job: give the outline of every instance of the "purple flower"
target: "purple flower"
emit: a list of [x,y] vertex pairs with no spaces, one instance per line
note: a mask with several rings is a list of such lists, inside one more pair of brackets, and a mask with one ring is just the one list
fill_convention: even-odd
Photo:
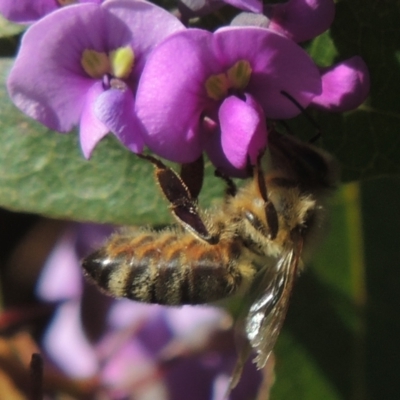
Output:
[[270,21],[267,27],[290,38],[296,42],[300,42],[314,38],[328,29],[333,21],[335,12],[335,6],[333,0],[289,0],[285,3],[273,4],[268,4],[264,6],[264,13]]
[[99,4],[105,0],[0,0],[0,13],[8,20],[18,23],[31,23],[58,9],[59,8],[77,3],[97,3]]
[[[111,399],[136,398],[211,400],[222,400],[226,392],[231,371],[236,360],[236,355],[230,317],[221,310],[209,307],[192,307],[172,308],[137,303],[127,300],[117,301],[103,295],[94,287],[83,282],[79,260],[87,252],[91,244],[98,245],[110,229],[94,225],[78,224],[71,226],[65,231],[47,260],[38,283],[37,292],[41,300],[59,303],[57,311],[43,338],[43,348],[48,357],[68,376],[77,379],[96,378],[98,382],[94,396],[102,394]],[[243,379],[230,395],[230,400],[241,400],[245,398],[255,398],[261,382],[261,373],[255,369],[254,364],[250,363],[244,368]]]
[[318,108],[325,109],[336,112],[348,111],[357,107],[365,100],[368,95],[370,86],[370,79],[368,69],[363,60],[359,56],[355,56],[343,62],[326,68],[321,68],[321,73],[323,89],[322,94],[313,98],[312,105]]
[[201,30],[193,29],[174,34],[154,50],[144,70],[138,90],[136,103],[138,115],[148,132],[146,142],[154,152],[166,158],[180,163],[193,161],[205,149],[215,165],[232,174],[238,174],[246,168],[249,156],[253,163],[261,149],[265,147],[267,138],[265,118],[281,119],[290,118],[300,113],[299,109],[280,92],[286,91],[304,107],[310,104],[311,100],[322,93],[322,85],[319,70],[307,54],[292,41],[269,30],[252,27],[231,27],[218,30],[214,34]]
[[283,35],[291,39],[296,42],[300,42],[314,38],[328,29],[333,21],[335,12],[335,6],[333,0],[289,0],[285,3],[265,4],[263,14],[256,14],[245,12],[238,14],[231,22],[231,26],[257,26],[270,29]]
[[79,125],[81,146],[84,154],[88,158],[99,140],[111,130],[132,152],[141,152],[144,145],[142,134],[142,127],[134,111],[134,101],[137,83],[147,58],[152,49],[170,33],[184,28],[180,22],[165,10],[144,1],[128,0],[116,0],[101,4],[81,4],[63,8],[48,15],[30,27],[23,38],[20,51],[8,80],[8,90],[13,101],[23,112],[50,128],[60,132],[69,132],[75,125]]
[[244,176],[248,162],[254,164],[257,156],[267,145],[266,119],[287,119],[297,115],[302,111],[296,102],[304,108],[310,105],[341,111],[352,109],[363,101],[369,89],[368,71],[363,61],[358,57],[356,62],[349,60],[325,70],[319,70],[304,50],[291,40],[270,30],[256,27],[230,27],[218,30],[213,34],[206,31],[193,29],[179,32],[170,36],[153,51],[146,65],[138,88],[136,106],[138,115],[147,131],[146,143],[152,151],[172,161],[181,163],[194,161],[204,149],[215,166],[233,176]]

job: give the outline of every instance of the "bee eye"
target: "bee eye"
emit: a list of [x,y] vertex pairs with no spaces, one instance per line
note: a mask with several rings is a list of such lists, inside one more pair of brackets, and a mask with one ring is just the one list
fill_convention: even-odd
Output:
[[245,212],[245,217],[253,227],[255,230],[259,232],[263,235],[267,237],[269,237],[270,234],[269,233],[262,221],[255,215],[251,212],[247,210]]

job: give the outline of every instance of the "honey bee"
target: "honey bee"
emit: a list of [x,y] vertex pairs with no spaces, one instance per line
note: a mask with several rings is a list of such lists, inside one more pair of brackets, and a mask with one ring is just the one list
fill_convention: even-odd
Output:
[[[153,163],[156,169],[156,179],[170,206],[171,212],[178,222],[176,226],[160,231],[144,229],[114,235],[106,244],[83,261],[83,267],[90,279],[97,283],[104,292],[116,297],[125,297],[136,301],[168,305],[199,304],[210,303],[232,296],[242,296],[246,305],[242,323],[247,340],[247,347],[257,353],[254,361],[259,369],[264,367],[276,341],[285,317],[294,282],[302,267],[302,258],[314,240],[319,237],[324,224],[326,200],[335,188],[338,178],[336,164],[332,157],[316,147],[272,130],[269,134],[268,148],[263,157],[269,164],[268,171],[264,173],[260,157],[253,170],[253,177],[243,187],[237,188],[231,179],[220,174],[227,183],[226,197],[219,208],[203,211],[198,208],[197,200],[201,187],[203,170],[202,159],[183,166],[180,175],[151,156],[141,156]],[[241,372],[237,372],[233,379],[237,380]]]

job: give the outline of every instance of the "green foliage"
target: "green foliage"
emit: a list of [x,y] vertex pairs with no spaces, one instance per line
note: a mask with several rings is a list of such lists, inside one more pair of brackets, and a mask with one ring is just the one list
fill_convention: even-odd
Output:
[[[298,281],[284,331],[278,342],[276,353],[277,382],[273,389],[273,399],[333,399],[395,399],[400,391],[398,380],[399,328],[398,262],[400,258],[397,233],[400,228],[397,206],[400,199],[400,183],[394,179],[388,182],[366,182],[359,186],[351,184],[339,192],[333,203],[331,234],[312,264]],[[51,132],[25,117],[12,105],[3,84],[0,90],[0,126],[2,148],[0,154],[0,204],[9,209],[37,213],[57,218],[126,224],[162,224],[170,221],[168,210],[152,177],[152,166],[136,157],[124,148],[112,137],[106,138],[95,151],[91,161],[84,160],[80,152],[76,131],[64,136]],[[387,175],[398,176],[400,169],[400,3],[395,0],[343,0],[337,2],[336,19],[330,30],[306,45],[310,54],[322,67],[355,55],[361,55],[369,67],[371,78],[371,92],[367,102],[357,110],[343,115],[312,111],[312,115],[318,122],[323,133],[322,146],[337,157],[341,165],[344,182]],[[208,164],[201,204],[207,206],[221,198],[224,186],[213,175],[212,167]],[[288,123],[294,132],[305,139],[314,135],[313,129],[303,115]],[[0,63],[1,82],[5,81],[12,60],[2,59]],[[15,38],[2,37],[0,44],[17,42]],[[0,26],[2,35],[18,33]],[[0,46],[1,55],[10,53],[9,46]]]

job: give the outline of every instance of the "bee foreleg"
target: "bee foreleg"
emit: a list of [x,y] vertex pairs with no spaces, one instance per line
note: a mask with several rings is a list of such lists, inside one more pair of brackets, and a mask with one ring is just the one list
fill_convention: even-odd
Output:
[[204,176],[204,160],[202,154],[198,159],[193,162],[189,163],[185,163],[181,165],[180,177],[185,184],[189,190],[192,198],[197,200],[202,187]]
[[[209,243],[214,244],[218,242],[218,237],[211,235],[208,231],[198,212],[197,205],[197,198],[193,196],[191,191],[183,180],[175,171],[168,167],[159,160],[149,155],[138,155],[138,156],[151,162],[156,166],[156,179],[163,193],[169,202],[171,211],[183,227],[201,239]],[[187,179],[188,173],[191,169],[198,170],[201,161],[197,160],[198,165],[192,165],[192,168],[187,164],[183,169],[185,178]],[[194,184],[191,187],[193,192],[196,193],[202,185]]]

